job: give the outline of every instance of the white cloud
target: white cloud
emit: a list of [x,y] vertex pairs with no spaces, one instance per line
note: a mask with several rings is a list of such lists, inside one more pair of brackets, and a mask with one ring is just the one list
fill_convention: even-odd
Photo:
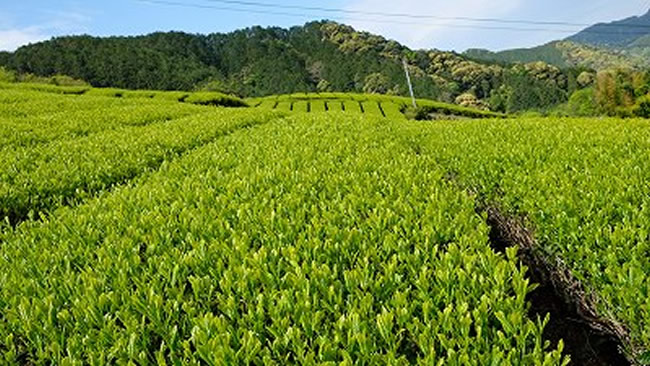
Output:
[[22,27],[13,26],[10,18],[5,14],[0,14],[0,51],[13,51],[22,46],[32,43],[43,41],[55,36],[66,34],[82,33],[87,31],[87,25],[91,20],[91,18],[79,12],[68,12],[58,11],[54,12],[48,11],[43,11],[47,16],[47,20],[41,24]]
[[[443,18],[456,17],[487,18],[507,17],[522,4],[524,0],[403,0],[395,1],[355,0],[348,6],[349,10],[372,12],[397,13],[438,16]],[[430,48],[439,44],[448,44],[444,41],[459,32],[466,33],[467,29],[458,26],[467,25],[471,26],[476,25],[489,26],[489,24],[455,20],[428,18],[390,18],[375,16],[371,17],[362,16],[369,19],[364,20],[358,15],[351,15],[346,21],[357,28],[379,33],[398,40],[414,48]],[[374,22],[375,20],[389,21],[385,23]],[[388,23],[393,21],[400,22],[400,24]],[[471,30],[476,33],[481,30]]]
[[[371,16],[363,14],[351,14],[346,18],[340,19],[358,29],[380,34],[395,39],[413,48],[428,48],[451,49],[459,51],[475,47],[497,50],[511,48],[537,46],[553,40],[564,38],[580,31],[584,26],[559,26],[490,22],[479,22],[467,20],[451,20],[428,18],[420,19],[392,17]],[[541,1],[508,0],[352,0],[346,9],[365,12],[402,13],[421,15],[430,15],[445,18],[461,17],[474,18],[516,19],[591,24],[598,22],[615,20],[645,13],[648,5],[642,0],[615,2],[608,0],[591,0],[586,7],[586,1],[547,0]],[[480,29],[485,28],[510,28],[508,29]],[[393,21],[403,23],[394,25]]]
[[45,40],[50,37],[40,31],[42,30],[37,27],[29,27],[22,29],[16,29],[0,30],[0,51],[13,51],[21,46]]

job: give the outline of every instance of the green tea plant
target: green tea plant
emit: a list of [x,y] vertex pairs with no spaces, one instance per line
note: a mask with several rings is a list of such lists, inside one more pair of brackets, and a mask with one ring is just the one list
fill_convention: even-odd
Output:
[[542,248],[550,258],[559,258],[569,266],[575,276],[597,295],[600,314],[620,321],[629,329],[633,348],[642,351],[650,348],[650,256],[650,165],[650,124],[647,120],[593,119],[550,119],[536,118],[478,122],[463,124],[454,123],[420,124],[423,136],[420,150],[435,157],[464,186],[506,209],[512,215],[525,216]]
[[43,93],[0,90],[0,148],[13,148],[85,136],[102,131],[118,129],[127,126],[139,126],[168,121],[182,117],[205,112],[205,108],[184,104],[145,100],[137,101],[85,96],[81,97],[56,96],[43,99]]
[[0,89],[28,90],[49,93],[67,95],[80,95],[85,93],[92,88],[86,85],[82,86],[60,86],[51,84],[39,83],[12,83],[0,82]]
[[[325,110],[323,104],[327,101],[330,111],[342,111],[341,103],[345,106],[345,110],[356,113],[361,112],[394,119],[405,119],[404,111],[410,107],[412,101],[408,98],[395,96],[368,94],[338,93],[298,93],[298,94],[271,96],[263,98],[252,98],[247,101],[249,105],[260,108],[268,108],[294,112],[306,112],[304,105],[308,102],[316,107],[309,110],[313,112],[321,112]],[[505,117],[500,114],[463,107],[455,105],[427,100],[418,100],[418,105],[428,113],[437,113],[448,116],[458,116],[470,118],[478,118]],[[294,104],[295,109],[290,109],[291,104]]]
[[248,105],[245,101],[237,97],[216,92],[197,92],[191,94],[182,100],[185,102],[202,105],[218,106],[231,107],[247,107]]
[[345,113],[299,114],[248,129],[240,129],[164,164],[155,172],[138,177],[128,186],[88,199],[79,206],[60,208],[43,220],[26,222],[0,235],[0,356],[6,364],[152,364],[167,365],[296,364],[549,365],[566,365],[561,343],[554,351],[541,339],[545,319],[528,319],[526,296],[533,288],[517,261],[514,248],[499,256],[488,246],[488,227],[476,213],[473,198],[444,179],[446,173],[431,155],[414,153],[414,144],[421,139],[421,126]]
[[29,215],[38,216],[38,212],[94,194],[117,184],[123,183],[144,172],[157,169],[162,162],[215,139],[232,131],[268,121],[274,114],[249,111],[222,111],[214,109],[206,109],[201,113],[163,123],[157,123],[141,126],[129,126],[101,131],[84,137],[56,140],[46,144],[0,149],[0,217],[6,218],[13,223],[26,219]]

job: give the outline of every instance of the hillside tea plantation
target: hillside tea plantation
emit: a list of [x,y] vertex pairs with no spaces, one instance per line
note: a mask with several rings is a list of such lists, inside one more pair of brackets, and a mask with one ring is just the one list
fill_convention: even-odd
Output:
[[650,123],[643,120],[606,120],[500,119],[424,122],[409,121],[400,113],[402,99],[359,95],[278,96],[245,101],[249,108],[214,107],[223,96],[192,96],[160,92],[133,94],[95,89],[74,93],[15,86],[0,88],[0,215],[4,217],[0,240],[0,365],[32,365],[571,365],[572,352],[563,341],[550,341],[545,332],[554,312],[531,316],[530,295],[538,289],[515,246],[497,251],[483,207],[489,204],[520,220],[534,235],[538,253],[564,265],[596,301],[598,315],[620,324],[627,334],[618,351],[632,363],[642,364],[650,347],[650,303],[648,299],[650,264]]

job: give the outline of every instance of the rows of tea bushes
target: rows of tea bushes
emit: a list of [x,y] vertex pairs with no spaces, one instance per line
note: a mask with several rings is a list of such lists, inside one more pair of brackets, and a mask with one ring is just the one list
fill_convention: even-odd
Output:
[[182,117],[204,112],[205,108],[185,104],[143,100],[138,101],[107,98],[56,96],[43,98],[43,93],[33,92],[0,90],[0,149],[46,143],[56,140],[87,136],[93,133],[130,126],[142,126],[153,123],[168,121]]
[[60,112],[76,112],[84,110],[96,109],[100,107],[109,108],[126,105],[129,102],[116,98],[85,98],[77,96],[50,94],[31,90],[21,89],[8,89],[0,88],[0,118],[19,118],[26,119],[37,116]]
[[132,90],[113,88],[95,88],[88,86],[60,86],[48,84],[12,83],[6,83],[0,82],[0,92],[6,93],[21,92],[29,91],[35,93],[46,93],[47,98],[58,95],[61,96],[85,96],[102,97],[122,99],[152,99],[169,101],[184,102],[195,104],[228,107],[247,107],[246,102],[235,96],[217,92],[164,91],[154,90]]
[[498,122],[421,124],[424,137],[421,149],[434,156],[466,187],[481,194],[485,200],[499,204],[512,215],[525,216],[528,226],[533,229],[542,248],[550,258],[557,257],[566,262],[576,276],[601,299],[598,303],[600,315],[616,319],[629,328],[634,351],[650,350],[650,125],[647,120],[575,120],[518,119]]
[[273,109],[285,112],[306,113],[339,112],[350,112],[356,114],[360,113],[378,117],[385,117],[397,120],[400,120],[405,118],[401,112],[402,106],[401,101],[391,100],[393,98],[368,95],[364,95],[337,93],[329,93],[325,94],[300,94],[273,96],[264,98],[256,98],[248,100],[249,105],[263,109]]
[[248,107],[248,104],[243,100],[239,98],[221,93],[215,92],[196,92],[181,98],[180,101],[187,103],[202,105],[214,106],[233,107]]
[[[317,112],[325,110],[324,105],[328,106],[327,111],[337,111],[360,112],[365,114],[376,115],[393,119],[405,119],[404,110],[412,106],[412,100],[404,97],[372,94],[336,93],[297,93],[286,95],[277,95],[259,98],[253,98],[247,99],[248,104],[254,107],[296,112],[307,112],[307,109],[302,107],[303,103],[316,107],[310,108],[309,112]],[[482,118],[504,117],[503,115],[496,113],[469,108],[451,104],[422,99],[418,99],[417,103],[422,114],[435,113],[447,117]]]
[[533,290],[511,249],[504,255],[495,254],[488,245],[488,227],[476,213],[472,198],[444,180],[445,173],[430,155],[414,153],[413,144],[421,140],[421,126],[340,113],[303,114],[235,132],[163,165],[158,171],[136,179],[132,185],[91,199],[76,207],[62,207],[43,221],[29,221],[5,231],[0,238],[0,358],[6,364],[271,365],[301,364],[346,365],[388,364],[393,365],[565,365],[559,350],[549,350],[542,340],[544,320],[527,318],[526,294]]
[[83,94],[87,96],[100,96],[113,98],[134,99],[165,99],[169,101],[173,100],[177,101],[181,98],[188,95],[188,92],[180,91],[169,91],[141,90],[129,90],[114,88],[91,88]]
[[[232,111],[208,109],[196,114],[162,123],[156,123],[143,126],[126,126],[122,128],[105,130],[83,137],[55,140],[45,144],[13,147],[0,150],[0,217],[7,218],[13,223],[23,220],[31,214],[36,216],[38,212],[91,195],[117,184],[125,182],[149,170],[158,168],[163,161],[173,158],[186,151],[211,141],[217,137],[239,129],[268,121],[273,114],[256,111]],[[56,124],[52,129],[53,135],[61,132]],[[98,116],[99,123],[109,122]]]
[[29,90],[39,92],[63,95],[81,95],[89,91],[92,87],[83,85],[79,86],[60,86],[51,84],[43,83],[14,83],[0,82],[0,89],[7,90]]

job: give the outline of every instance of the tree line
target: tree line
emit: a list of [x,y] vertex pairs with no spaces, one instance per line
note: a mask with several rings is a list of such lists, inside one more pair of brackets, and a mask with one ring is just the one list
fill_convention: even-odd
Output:
[[252,27],[225,34],[219,33],[205,35],[177,32],[155,33],[143,36],[99,38],[85,35],[62,37],[23,47],[12,53],[0,53],[0,64],[16,72],[47,76],[62,74],[86,81],[95,87],[113,87],[133,89],[186,90],[212,90],[244,96],[260,96],[284,93],[340,91],[408,95],[401,60],[406,58],[417,96],[502,112],[533,110],[547,111],[569,102],[574,92],[593,87],[577,82],[584,69],[563,69],[541,62],[510,65],[470,59],[457,53],[432,50],[411,50],[396,42],[334,22],[320,21],[286,29],[275,27]]

